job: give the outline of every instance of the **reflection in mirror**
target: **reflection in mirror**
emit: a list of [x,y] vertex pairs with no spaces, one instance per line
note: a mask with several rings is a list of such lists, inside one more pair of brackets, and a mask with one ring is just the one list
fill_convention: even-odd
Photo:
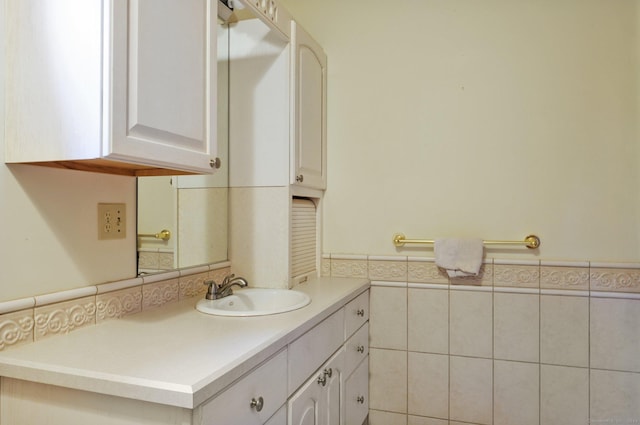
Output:
[[[138,265],[138,275],[147,274],[218,262],[227,260],[228,242],[227,224],[228,220],[228,95],[229,63],[229,39],[227,22],[218,18],[218,80],[217,87],[218,95],[217,140],[218,156],[222,162],[220,169],[213,175],[193,176],[174,176],[142,177],[138,178],[137,243]],[[168,230],[168,239],[165,233],[160,233]]]

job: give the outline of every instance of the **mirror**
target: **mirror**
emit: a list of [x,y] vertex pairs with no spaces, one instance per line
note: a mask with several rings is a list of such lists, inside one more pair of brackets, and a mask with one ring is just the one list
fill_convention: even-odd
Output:
[[218,119],[217,130],[218,156],[221,160],[221,168],[213,175],[140,177],[138,179],[137,234],[138,275],[154,273],[224,261],[228,259],[228,180],[229,176],[228,145],[229,29],[226,19],[218,17]]

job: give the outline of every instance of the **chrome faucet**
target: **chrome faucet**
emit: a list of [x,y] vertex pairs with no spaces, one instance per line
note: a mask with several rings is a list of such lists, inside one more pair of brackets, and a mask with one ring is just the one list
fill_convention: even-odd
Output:
[[219,299],[233,294],[232,287],[234,286],[238,286],[242,288],[248,286],[248,282],[244,278],[240,277],[236,277],[232,274],[226,276],[221,284],[217,284],[212,280],[205,281],[204,284],[208,286],[207,294],[205,296],[206,299],[211,300]]

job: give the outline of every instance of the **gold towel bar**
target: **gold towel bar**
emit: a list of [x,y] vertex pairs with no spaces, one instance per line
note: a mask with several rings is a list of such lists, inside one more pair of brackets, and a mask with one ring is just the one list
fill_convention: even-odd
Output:
[[141,237],[147,237],[159,239],[165,241],[169,240],[171,236],[171,232],[166,229],[162,229],[159,233],[151,234],[139,234],[136,236]]
[[[486,245],[524,245],[530,249],[535,249],[539,247],[541,243],[540,238],[535,235],[528,235],[521,241],[490,240],[482,241]],[[434,244],[435,240],[417,239],[406,239],[404,234],[399,233],[393,236],[393,242],[396,247],[400,247],[406,244]]]

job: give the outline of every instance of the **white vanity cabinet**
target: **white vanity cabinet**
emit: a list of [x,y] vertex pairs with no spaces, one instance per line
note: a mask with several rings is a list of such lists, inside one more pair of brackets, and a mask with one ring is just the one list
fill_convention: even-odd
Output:
[[235,424],[250,425],[263,425],[287,401],[287,383],[281,378],[287,373],[287,350],[285,349],[264,363],[220,394],[202,406],[199,413],[200,419],[193,422],[198,425]]
[[292,146],[291,183],[301,186],[317,189],[326,189],[326,108],[327,58],[321,46],[296,22],[292,20],[291,40],[292,50],[291,54],[292,98],[291,106],[292,116]]
[[6,104],[5,161],[9,163],[32,163],[57,167],[131,175],[211,173],[216,169],[217,0],[70,0],[63,2],[21,0],[8,2],[5,15],[6,39]]
[[[101,425],[361,425],[368,415],[368,314],[369,290],[360,285],[358,295],[347,303],[322,296],[321,291],[311,291],[316,308],[312,314],[275,317],[259,332],[273,332],[278,344],[256,352],[260,359],[243,361],[232,367],[222,366],[214,379],[204,359],[219,364],[235,362],[244,353],[233,348],[237,344],[249,347],[242,334],[262,325],[253,318],[210,320],[193,311],[192,303],[185,303],[160,321],[155,313],[139,323],[133,321],[122,328],[115,321],[102,324],[95,333],[90,329],[60,338],[69,338],[77,344],[54,343],[54,337],[48,340],[56,348],[36,355],[49,357],[75,349],[79,352],[96,336],[105,337],[104,329],[136,329],[126,337],[113,335],[114,341],[129,340],[134,334],[140,339],[146,339],[138,333],[178,335],[179,331],[189,334],[189,327],[197,333],[198,339],[186,337],[190,345],[147,347],[134,347],[132,352],[121,355],[130,363],[120,374],[105,373],[110,367],[101,355],[75,361],[72,366],[62,366],[57,362],[25,377],[37,363],[27,360],[27,364],[16,369],[13,377],[2,376],[0,387],[0,423],[27,425],[37,424],[62,425],[88,424]],[[174,378],[165,380],[163,370],[168,366],[187,374],[201,368],[205,371],[187,385]],[[228,338],[216,341],[211,326],[238,328],[237,333],[224,331]],[[5,375],[11,362],[21,364],[23,355],[13,360],[0,360]],[[292,319],[296,324],[288,330],[288,336],[279,335],[281,327]],[[159,370],[148,376],[135,372],[128,374],[132,368]],[[322,282],[331,285],[330,278],[309,283],[319,288]],[[26,345],[20,354],[33,355]],[[214,340],[197,343],[204,337]],[[111,357],[114,349],[105,349]]]
[[[288,404],[288,425],[361,425],[368,416],[368,319],[369,291],[366,291],[289,346],[289,389],[296,386],[300,377],[310,369],[317,368],[306,381],[290,398]],[[337,337],[340,341],[339,348],[334,352]],[[333,355],[325,355],[328,350]]]

